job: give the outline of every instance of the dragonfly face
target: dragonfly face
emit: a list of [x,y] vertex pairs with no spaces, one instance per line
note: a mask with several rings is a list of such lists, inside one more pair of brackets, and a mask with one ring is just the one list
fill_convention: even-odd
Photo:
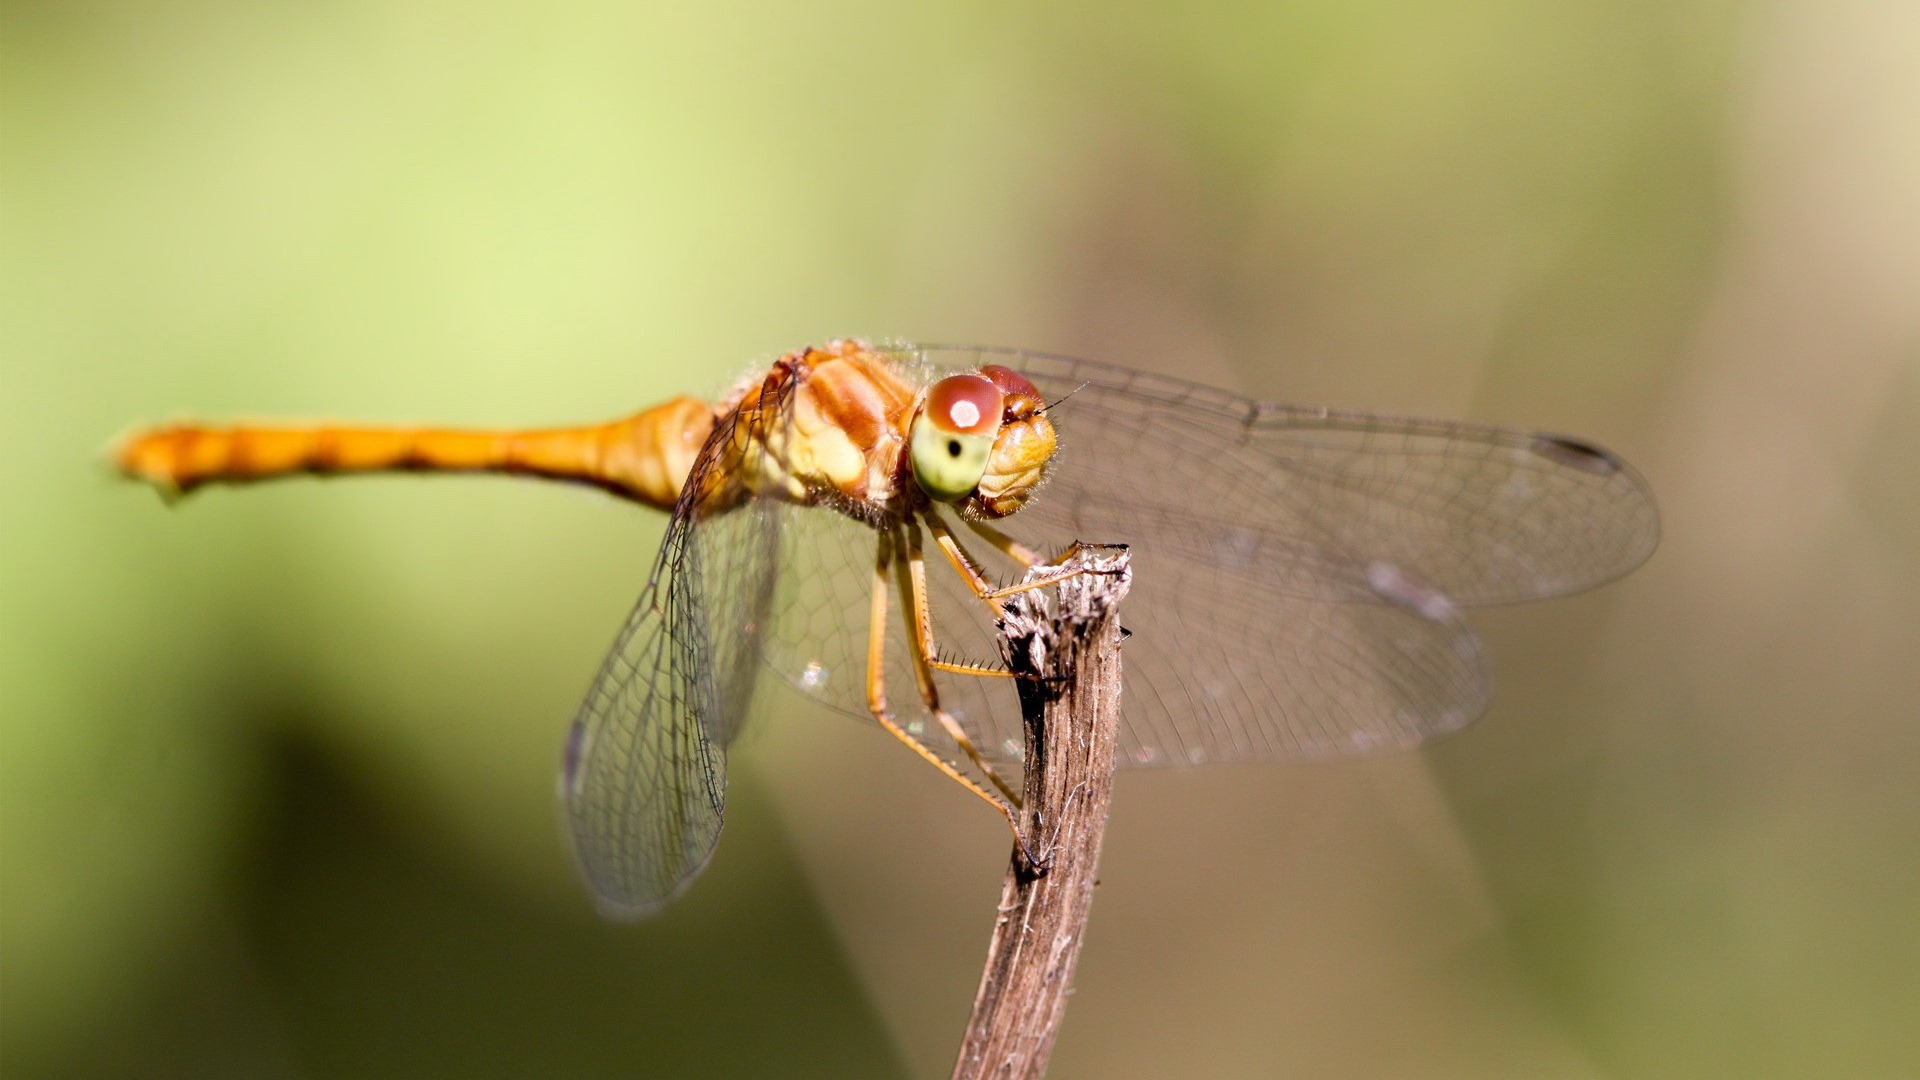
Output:
[[926,390],[912,424],[909,464],[920,487],[933,500],[956,505],[964,517],[977,520],[1007,517],[1019,509],[1038,487],[1057,447],[1054,432],[1037,389],[1022,375],[1002,365],[986,365],[978,372],[942,377]]

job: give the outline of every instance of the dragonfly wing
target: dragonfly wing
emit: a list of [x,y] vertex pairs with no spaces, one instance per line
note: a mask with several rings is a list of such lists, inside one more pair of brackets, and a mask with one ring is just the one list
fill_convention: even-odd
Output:
[[1637,472],[1603,448],[1562,436],[1476,423],[1424,420],[1263,402],[1202,385],[1096,362],[1006,350],[926,348],[907,350],[913,361],[943,371],[999,362],[1022,371],[1053,401],[1061,448],[1049,485],[1035,500],[1065,501],[1069,517],[1094,521],[1106,516],[1135,523],[1135,529],[1232,570],[1263,563],[1278,587],[1306,598],[1385,603],[1371,582],[1386,567],[1405,572],[1464,607],[1564,596],[1614,580],[1643,563],[1659,541],[1659,516],[1649,489]]
[[567,741],[559,784],[578,864],[606,914],[619,919],[645,918],[676,896],[703,869],[714,849],[722,824],[726,795],[725,750],[746,714],[757,670],[757,635],[767,616],[779,557],[776,512],[761,500],[739,498],[738,479],[724,475],[726,452],[740,426],[756,418],[737,414],[717,424],[690,475],[666,532],[652,575],[575,716]]
[[1641,478],[1611,454],[1571,440],[1490,426],[1398,419],[1260,403],[1207,387],[1085,361],[987,349],[914,349],[910,361],[942,372],[998,362],[1022,370],[1052,402],[1061,445],[1046,488],[1000,528],[1043,552],[1074,539],[1131,544],[1136,578],[1123,618],[1127,626],[1123,764],[1316,758],[1413,745],[1465,725],[1483,711],[1490,689],[1477,641],[1461,619],[1463,607],[1551,596],[1597,585],[1639,565],[1658,539],[1657,512]]
[[614,918],[645,918],[678,894],[707,863],[721,830],[726,788],[724,743],[712,735],[718,719],[717,689],[703,668],[696,613],[689,610],[697,601],[688,523],[677,518],[670,526],[654,575],[609,654],[569,729],[560,782],[576,858],[603,911]]

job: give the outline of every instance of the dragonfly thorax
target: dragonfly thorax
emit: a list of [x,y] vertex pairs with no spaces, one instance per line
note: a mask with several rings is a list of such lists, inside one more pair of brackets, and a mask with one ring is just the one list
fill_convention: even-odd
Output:
[[732,469],[749,492],[802,504],[833,504],[867,519],[899,518],[925,497],[952,504],[967,518],[1001,518],[1023,506],[1041,480],[1057,443],[1038,392],[1022,375],[997,365],[927,384],[892,357],[850,339],[783,357],[761,382],[745,387],[731,407],[741,421],[733,426]]

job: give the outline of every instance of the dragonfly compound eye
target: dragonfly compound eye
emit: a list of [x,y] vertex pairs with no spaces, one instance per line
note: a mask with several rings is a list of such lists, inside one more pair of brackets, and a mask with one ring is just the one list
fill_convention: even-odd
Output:
[[989,379],[980,375],[967,374],[942,378],[929,389],[919,415],[914,420],[910,440],[910,461],[916,481],[929,496],[939,501],[956,502],[972,493],[985,473],[1002,420],[1003,392]]
[[991,364],[981,368],[981,374],[993,382],[1005,396],[1005,421],[1010,422],[1028,417],[1044,409],[1045,403],[1038,390],[1031,381],[1021,374],[1003,365]]

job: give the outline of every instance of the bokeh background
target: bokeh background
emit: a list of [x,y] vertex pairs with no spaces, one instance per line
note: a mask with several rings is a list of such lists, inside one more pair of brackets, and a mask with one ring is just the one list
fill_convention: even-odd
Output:
[[522,424],[608,418],[681,391],[711,391],[773,352],[844,333],[1031,345],[1183,374],[1276,398],[1529,424],[1594,437],[1642,467],[1664,502],[1665,546],[1639,574],[1597,593],[1480,618],[1501,690],[1478,727],[1423,754],[1327,765],[1127,774],[1119,784],[1099,900],[1054,1071],[1080,1077],[1912,1077],[1920,1074],[1920,7],[1895,0],[940,4],[314,3],[12,3],[0,8],[0,373],[0,1072],[21,1077],[944,1076],[975,986],[1006,852],[1001,824],[868,726],[799,711],[760,728],[736,757],[729,831],[708,876],[662,920],[634,928],[599,923],[572,878],[553,818],[551,777],[563,724],[644,576],[662,521],[592,494],[496,480],[304,482],[199,495],[171,511],[103,470],[101,447],[136,420],[248,414]]

